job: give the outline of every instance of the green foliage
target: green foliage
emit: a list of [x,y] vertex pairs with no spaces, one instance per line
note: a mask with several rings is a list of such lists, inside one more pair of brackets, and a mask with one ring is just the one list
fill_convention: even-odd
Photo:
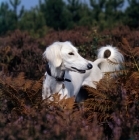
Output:
[[14,27],[13,12],[12,14],[9,7],[10,6],[6,3],[2,2],[0,6],[0,28],[1,26],[0,30],[0,34],[4,34],[9,30],[13,30],[14,28]]
[[79,0],[69,0],[66,2],[63,0],[39,0],[39,5],[29,10],[25,10],[23,5],[19,10],[19,6],[21,6],[21,0],[9,0],[9,2],[2,2],[0,5],[0,35],[3,35],[10,31],[17,29],[21,29],[22,30],[27,31],[33,36],[37,37],[41,37],[45,35],[49,30],[50,29],[58,30],[72,29],[77,27],[78,26],[96,27],[101,30],[103,30],[107,28],[111,29],[115,27],[116,26],[125,24],[132,28],[138,28],[139,24],[138,23],[138,19],[137,17],[139,16],[138,9],[139,4],[138,0],[128,0],[129,5],[125,10],[121,9],[124,7],[125,0],[106,0],[108,1],[100,0],[90,0],[88,4]]
[[99,22],[100,21],[100,17],[99,19],[101,13],[103,13],[103,11],[102,11],[104,7],[105,3],[105,1],[103,0],[95,1],[97,0],[90,0],[90,5],[91,5],[93,9],[92,13],[93,11],[92,15],[93,13],[93,18],[97,21]]
[[80,11],[81,9],[81,2],[80,4],[79,0],[68,0],[68,3],[66,7],[69,13],[71,25],[70,26],[74,27],[76,23],[77,26],[79,21],[80,21],[81,17]]
[[24,6],[22,6],[19,12],[19,15],[17,9],[20,4],[21,4],[21,0],[9,0],[11,5],[13,9],[12,10],[15,16],[15,20],[18,21],[19,17],[20,19],[21,17],[24,12]]
[[126,16],[124,20],[124,23],[129,26],[133,28],[138,28],[139,26],[139,22],[137,17],[139,17],[139,10],[138,9],[139,5],[139,1],[137,0],[128,0],[129,6],[126,10],[125,13]]
[[106,28],[112,28],[117,25],[120,24],[122,24],[122,19],[123,13],[120,9],[123,5],[124,4],[124,0],[112,0],[106,1],[100,0],[98,1],[94,0],[90,0],[91,5],[93,9],[92,12],[92,18],[94,18],[94,20],[93,25],[97,26],[102,30],[104,30]]
[[28,31],[32,36],[36,37],[40,37],[44,36],[47,32],[48,31],[48,27],[46,26],[45,19],[43,13],[42,13],[36,8],[33,9],[29,11],[26,11],[23,15],[19,22],[19,27],[21,30]]
[[67,12],[65,8],[65,3],[61,0],[45,0],[43,4],[40,0],[40,6],[39,4],[40,10],[43,14],[44,14],[46,22],[46,24],[50,27],[52,27],[57,30],[62,29],[66,29],[68,24],[68,19],[69,21],[68,17]]
[[[93,20],[91,16],[91,12],[92,13],[90,9],[88,8],[87,4],[82,4],[82,7],[79,13],[80,13],[80,17],[81,17],[79,21],[78,26],[88,26],[86,27],[92,26],[92,21],[93,23],[92,19]],[[76,23],[75,24],[76,26]]]
[[[17,9],[21,2],[20,0],[10,0],[10,6],[9,5],[7,2],[2,2],[0,6],[0,28],[1,26],[0,30],[0,34],[4,34],[8,31],[10,30],[14,30],[18,28],[18,22],[19,20],[22,16],[24,12],[24,7],[22,6],[19,12],[19,15]],[[11,5],[12,7],[12,9],[10,9],[10,7]]]

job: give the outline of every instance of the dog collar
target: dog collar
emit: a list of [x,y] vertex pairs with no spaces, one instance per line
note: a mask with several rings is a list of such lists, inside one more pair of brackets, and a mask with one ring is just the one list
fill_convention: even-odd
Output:
[[71,80],[69,79],[64,78],[65,74],[65,71],[63,71],[62,77],[57,77],[59,76],[56,77],[52,76],[50,68],[48,62],[46,65],[46,70],[49,76],[50,76],[56,79],[56,81],[62,82],[67,81],[67,82],[71,82]]

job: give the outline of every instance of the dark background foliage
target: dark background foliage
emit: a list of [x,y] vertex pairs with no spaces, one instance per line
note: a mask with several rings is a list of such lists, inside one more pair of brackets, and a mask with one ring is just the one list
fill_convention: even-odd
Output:
[[[65,1],[61,0],[39,0],[39,4],[37,6],[33,7],[29,10],[25,10],[24,6],[21,7],[21,0],[9,0],[9,2],[2,2],[0,5],[0,35],[3,35],[9,31],[12,31],[16,29],[27,31],[31,34],[37,37],[45,35],[49,30],[50,29],[60,30],[71,29],[77,26],[81,26],[96,27],[102,30],[106,28],[111,28],[123,24],[128,26],[131,28],[138,28],[139,24],[138,20],[139,14],[138,9],[139,5],[139,1],[137,0],[127,0],[129,1],[121,0],[110,0],[106,1],[100,0],[89,0],[89,4],[86,3],[79,0],[69,0]],[[128,6],[124,9],[125,3],[126,2]]]

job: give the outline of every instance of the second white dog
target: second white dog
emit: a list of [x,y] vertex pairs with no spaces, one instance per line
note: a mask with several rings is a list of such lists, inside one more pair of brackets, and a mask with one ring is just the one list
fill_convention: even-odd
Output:
[[[55,93],[57,93],[61,94],[61,99],[65,96],[70,97],[74,96],[76,97],[78,95],[78,101],[80,101],[80,95],[78,94],[79,90],[80,90],[81,86],[86,85],[90,86],[91,87],[96,88],[96,86],[93,81],[94,81],[98,82],[103,76],[105,72],[109,72],[119,70],[124,60],[123,56],[118,50],[118,49],[109,45],[105,47],[100,48],[98,51],[98,58],[93,62],[89,61],[89,62],[83,58],[79,55],[76,48],[69,42],[55,42],[47,48],[43,55],[47,60],[48,62],[47,72],[45,74],[46,78],[44,79],[43,86],[43,91],[42,95],[43,99],[44,99]],[[117,63],[115,64],[109,63],[108,59],[111,61]],[[63,89],[63,85],[64,83],[64,87]]]

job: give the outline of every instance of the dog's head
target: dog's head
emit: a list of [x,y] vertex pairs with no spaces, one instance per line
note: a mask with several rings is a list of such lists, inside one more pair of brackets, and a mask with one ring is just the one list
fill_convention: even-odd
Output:
[[51,45],[48,47],[46,49],[43,55],[47,60],[50,64],[51,66],[52,64],[55,68],[60,67],[62,68],[60,69],[66,70],[77,71],[75,72],[85,73],[85,71],[91,69],[92,67],[92,66],[89,62],[79,55],[78,51],[77,50],[70,42],[66,41],[67,42],[56,42]]

